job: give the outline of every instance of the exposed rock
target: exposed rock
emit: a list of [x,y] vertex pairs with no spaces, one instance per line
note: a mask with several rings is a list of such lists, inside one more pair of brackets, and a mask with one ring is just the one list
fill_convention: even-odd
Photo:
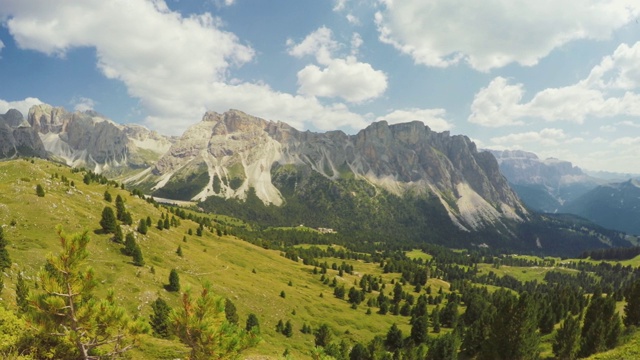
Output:
[[46,158],[47,154],[43,144],[35,130],[28,125],[20,112],[14,109],[10,109],[6,114],[0,116],[0,158],[9,158],[17,156],[32,156]]
[[[499,222],[503,218],[521,220],[526,211],[501,174],[497,162],[490,154],[478,152],[474,144],[466,136],[450,136],[448,132],[436,133],[420,122],[390,125],[384,121],[374,123],[355,135],[348,135],[340,131],[323,133],[301,132],[284,123],[265,120],[234,110],[222,114],[207,112],[199,123],[192,126],[184,134],[157,163],[153,171],[156,178],[155,190],[173,186],[188,179],[199,178],[200,169],[205,169],[208,181],[204,181],[199,192],[189,192],[189,199],[198,200],[213,196],[245,198],[248,188],[254,188],[258,197],[266,203],[281,205],[284,197],[272,182],[271,176],[273,164],[305,166],[330,179],[337,179],[348,174],[368,181],[395,194],[436,194],[449,211],[452,220],[465,229],[477,228],[487,223]],[[136,178],[138,184],[148,178]]]

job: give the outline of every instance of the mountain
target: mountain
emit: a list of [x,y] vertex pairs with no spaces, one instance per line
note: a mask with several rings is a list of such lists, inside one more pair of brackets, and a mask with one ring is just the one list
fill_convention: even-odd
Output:
[[93,111],[77,112],[68,112],[63,108],[43,104],[32,107],[29,112],[26,126],[38,134],[51,158],[75,167],[86,167],[98,173],[104,173],[108,175],[115,175],[135,169],[150,167],[171,145],[170,139],[137,125],[119,125],[97,113]]
[[0,114],[0,158],[10,158],[18,156],[33,156],[43,158],[47,158],[47,153],[43,144],[36,131],[27,124],[22,113],[14,109],[10,109],[5,115]]
[[551,158],[543,160],[533,153],[519,150],[489,150],[497,159],[501,171],[525,204],[533,210],[552,213],[558,211],[564,203],[574,200],[606,181],[588,175],[581,169],[567,161]]
[[624,182],[607,184],[599,186],[580,197],[566,204],[561,209],[561,211],[576,214],[588,219],[602,226],[632,234],[640,234],[640,222],[637,221],[640,217],[640,179],[631,179]]
[[[325,133],[301,132],[284,123],[265,120],[234,110],[222,114],[207,112],[199,123],[187,130],[184,134],[156,164],[151,172],[128,179],[129,184],[143,186],[147,184],[156,196],[183,199],[203,200],[212,197],[245,199],[250,188],[254,189],[257,197],[265,203],[280,206],[287,202],[287,181],[307,182],[310,177],[320,176],[327,181],[335,182],[348,179],[360,180],[372,186],[373,193],[383,190],[398,197],[408,194],[437,198],[455,224],[465,230],[480,229],[486,225],[508,221],[522,222],[528,214],[499,171],[497,162],[489,153],[477,151],[474,143],[464,136],[433,132],[421,122],[390,125],[384,121],[374,123],[355,135],[348,135],[338,130]],[[297,191],[294,183],[292,191]]]

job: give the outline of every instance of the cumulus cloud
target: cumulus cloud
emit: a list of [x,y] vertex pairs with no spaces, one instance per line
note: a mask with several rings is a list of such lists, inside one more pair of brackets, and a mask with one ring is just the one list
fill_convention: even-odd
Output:
[[15,109],[21,112],[25,118],[27,117],[29,110],[32,106],[42,104],[43,102],[37,98],[29,97],[22,100],[12,101],[7,101],[0,98],[0,114],[4,114],[11,109]]
[[54,2],[47,0],[4,1],[0,11],[0,17],[20,48],[34,50],[50,55],[64,57],[68,50],[78,47],[93,47],[96,51],[98,68],[108,78],[120,80],[125,84],[130,95],[138,99],[148,114],[146,124],[166,133],[178,134],[191,124],[199,120],[206,110],[225,111],[229,108],[240,108],[255,115],[280,120],[288,120],[295,117],[295,111],[300,111],[300,117],[296,117],[297,124],[306,127],[312,124],[319,128],[333,128],[339,124],[359,128],[364,122],[362,117],[349,111],[344,104],[322,104],[311,96],[283,94],[261,84],[244,83],[231,78],[231,71],[255,59],[255,52],[251,47],[242,43],[236,35],[223,29],[220,20],[208,13],[183,16],[169,9],[164,1],[126,0],[87,0],[79,2]]
[[581,124],[589,117],[604,118],[623,115],[628,116],[640,116],[640,94],[634,92],[640,85],[640,41],[631,47],[622,43],[612,55],[604,58],[601,63],[593,68],[588,77],[576,83],[563,87],[545,89],[535,94],[529,102],[522,102],[525,87],[521,84],[510,84],[508,79],[496,76],[487,87],[483,88],[475,95],[468,120],[473,123],[493,127],[523,124],[525,119],[542,119],[546,121],[566,121]]
[[348,0],[335,0],[335,4],[333,10],[334,11],[338,12],[344,10],[346,6],[346,4]]
[[332,31],[325,27],[321,27],[307,36],[300,43],[296,44],[290,38],[287,42],[290,55],[299,58],[306,56],[313,56],[319,65],[313,64],[308,65],[298,72],[297,76],[299,88],[297,93],[309,96],[329,97],[330,98],[339,97],[351,103],[358,103],[378,97],[383,94],[387,87],[387,77],[385,73],[379,70],[375,70],[370,64],[358,61],[355,54],[362,43],[362,39],[358,33],[354,34],[351,41],[352,54],[343,58],[336,57],[335,53],[343,46],[333,39]]
[[491,139],[492,143],[500,145],[518,144],[533,143],[545,145],[556,145],[567,137],[562,129],[552,128],[546,128],[539,131],[534,131],[511,134],[499,137],[495,137]]
[[[375,18],[381,41],[390,44],[403,53],[410,55],[416,63],[438,67],[447,67],[464,61],[473,68],[482,71],[499,68],[511,63],[518,63],[524,66],[533,66],[555,49],[571,41],[582,39],[608,39],[613,31],[636,19],[640,13],[640,3],[634,0],[568,0],[560,2],[552,0],[533,1],[523,0],[505,0],[485,1],[480,3],[461,0],[406,0],[402,1],[378,0],[382,5]],[[566,9],[572,9],[569,16]]]
[[93,110],[96,104],[96,102],[92,99],[84,97],[79,97],[72,99],[71,104],[74,105],[74,110],[84,112],[84,111]]
[[415,121],[421,121],[431,129],[439,132],[451,130],[454,126],[445,118],[446,110],[442,109],[427,109],[409,108],[411,109],[396,110],[384,116],[378,117],[376,121],[385,120],[390,124],[394,124]]

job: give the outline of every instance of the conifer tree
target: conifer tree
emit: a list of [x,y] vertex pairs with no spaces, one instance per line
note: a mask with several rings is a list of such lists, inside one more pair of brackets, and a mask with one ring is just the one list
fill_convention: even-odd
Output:
[[625,304],[624,311],[624,325],[628,327],[631,326],[640,326],[640,280],[636,280],[631,286],[627,295],[626,298],[627,303]]
[[120,225],[116,225],[113,240],[115,242],[121,244],[124,242],[124,237],[122,229]]
[[257,334],[260,332],[259,327],[259,321],[256,315],[252,313],[251,312],[248,316],[246,323],[245,330],[249,332],[252,332]]
[[172,269],[170,272],[169,279],[169,283],[167,287],[168,292],[169,291],[176,292],[180,290],[180,283],[179,276],[176,269]]
[[142,253],[141,248],[136,244],[134,248],[132,256],[133,260],[133,264],[136,266],[142,266],[145,264]]
[[394,322],[387,333],[385,341],[385,345],[388,351],[393,352],[398,349],[402,348],[403,343],[403,339],[402,332]]
[[621,330],[621,322],[620,317],[615,308],[616,306],[615,299],[610,296],[605,297],[595,292],[584,315],[583,327],[581,333],[581,345],[579,353],[580,357],[586,357],[596,353],[616,347]]
[[183,257],[183,254],[181,246],[179,244],[179,246],[176,251],[176,254],[181,257]]
[[284,326],[282,333],[284,335],[287,337],[292,337],[293,335],[293,327],[290,320],[287,320],[287,321]]
[[16,284],[16,301],[19,313],[26,313],[29,308],[29,301],[28,301],[30,294],[29,288],[24,280],[23,273],[19,271]]
[[108,190],[105,190],[104,196],[104,200],[108,202],[111,202],[112,201],[112,197],[110,193],[109,194]]
[[171,328],[169,318],[171,311],[170,306],[162,298],[158,297],[151,305],[153,310],[153,312],[150,317],[150,325],[152,329],[155,336],[161,338],[168,338],[171,334]]
[[580,319],[570,315],[565,318],[563,323],[556,333],[552,347],[554,355],[559,359],[572,360],[577,359],[578,353],[580,346]]
[[100,224],[104,232],[113,234],[116,230],[116,218],[112,208],[106,205],[102,212],[102,217],[100,221]]
[[151,227],[152,223],[152,221],[149,215],[148,217],[147,215],[146,222],[147,227]]
[[137,230],[139,233],[144,235],[147,234],[148,230],[148,228],[145,220],[144,219],[140,219],[137,229]]
[[38,197],[43,197],[45,196],[45,192],[43,188],[40,184],[37,184],[36,189],[36,193]]
[[123,221],[125,214],[126,210],[123,198],[118,194],[115,199],[116,213],[117,220]]
[[332,338],[332,334],[330,329],[328,325],[326,324],[322,324],[314,333],[314,341],[316,346],[321,347],[327,347],[331,342]]
[[3,229],[1,225],[0,228],[0,272],[1,272],[10,267],[11,267],[11,261],[10,256],[6,248],[8,244],[7,240],[5,239]]
[[166,217],[165,218],[163,222],[163,228],[166,229],[170,229],[170,222],[168,218],[168,216]]
[[199,297],[194,300],[189,289],[182,294],[181,306],[172,312],[170,318],[176,334],[181,341],[191,348],[190,359],[194,360],[205,359],[223,359],[235,357],[243,350],[256,344],[259,339],[253,334],[249,333],[226,321],[224,309],[224,299],[213,295],[210,283],[205,283]]
[[237,325],[239,320],[238,314],[235,306],[231,300],[227,298],[225,301],[225,312],[226,318],[229,323]]
[[87,232],[68,236],[58,226],[57,231],[62,249],[58,256],[50,255],[47,259],[47,264],[38,275],[42,291],[31,296],[31,302],[34,306],[28,313],[33,323],[38,325],[44,334],[62,338],[74,346],[76,354],[72,357],[86,360],[95,359],[94,352],[100,348],[103,357],[115,357],[129,350],[136,345],[136,335],[147,330],[146,323],[130,320],[123,309],[115,304],[113,291],[109,292],[105,299],[100,299],[92,294],[98,282],[92,269],[82,267],[88,255],[86,247],[90,240]]
[[428,342],[428,319],[426,314],[415,319],[413,322],[411,330],[411,338],[413,341],[414,345],[417,345]]
[[133,233],[128,233],[125,238],[125,242],[124,243],[125,247],[122,250],[123,254],[127,255],[128,256],[133,256],[135,249],[137,246]]
[[431,320],[434,334],[435,333],[439,333],[441,329],[440,328],[440,311],[438,306],[436,306],[432,311],[431,316]]

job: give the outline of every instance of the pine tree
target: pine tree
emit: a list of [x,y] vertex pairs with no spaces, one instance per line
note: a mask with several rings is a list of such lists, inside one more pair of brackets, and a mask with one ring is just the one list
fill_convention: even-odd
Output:
[[429,360],[438,360],[442,359],[455,360],[458,358],[458,354],[459,340],[455,332],[439,336],[440,337],[435,338],[433,342],[429,347],[426,359]]
[[123,198],[118,194],[115,199],[116,213],[117,220],[123,221],[126,210]]
[[137,229],[137,230],[139,233],[144,235],[147,234],[148,230],[148,228],[145,220],[141,219],[140,220]]
[[616,311],[616,305],[615,300],[612,296],[604,297],[599,294],[594,293],[584,316],[583,327],[581,333],[581,345],[579,353],[580,357],[586,357],[596,353],[616,347],[621,330],[621,323],[619,315]]
[[104,200],[108,202],[112,202],[112,197],[110,193],[109,194],[108,190],[105,190],[104,196]]
[[147,216],[146,221],[147,228],[152,226],[152,221],[150,217],[151,216]]
[[482,350],[482,358],[493,359],[538,359],[540,336],[537,330],[537,322],[536,305],[532,296],[525,292],[518,298],[506,291],[496,291],[493,296],[493,301],[496,311],[491,327],[490,334]]
[[151,305],[154,313],[150,315],[150,325],[153,331],[155,336],[161,338],[168,338],[171,334],[171,329],[169,320],[169,316],[171,312],[170,306],[161,298],[157,298]]
[[422,344],[427,342],[429,338],[428,335],[428,319],[426,314],[417,318],[413,322],[411,330],[411,338],[416,346],[417,345]]
[[[3,229],[1,225],[0,228],[0,272],[1,272],[10,267],[11,267],[11,261],[10,256],[6,248],[8,244],[7,240],[5,239]],[[1,286],[0,289],[1,291]]]
[[113,239],[114,242],[121,244],[124,242],[124,237],[122,229],[120,225],[116,225],[116,226]]
[[257,334],[260,332],[259,327],[259,323],[258,319],[256,315],[252,313],[251,312],[248,316],[246,323],[245,330],[249,332],[252,332]]
[[314,333],[314,341],[316,346],[323,347],[327,347],[331,342],[332,338],[332,334],[330,329],[328,325],[326,324],[322,324]]
[[131,226],[133,222],[133,218],[130,212],[126,211],[123,215],[122,220],[121,220],[123,224]]
[[224,299],[213,295],[210,283],[205,283],[198,299],[193,299],[189,289],[182,294],[181,306],[171,314],[171,321],[176,334],[182,342],[191,348],[190,359],[221,359],[232,358],[238,355],[240,351],[256,344],[259,339],[255,336],[236,326],[225,321]]
[[179,244],[179,246],[176,251],[176,254],[181,257],[183,257],[183,254],[181,246]]
[[403,339],[402,332],[395,323],[393,323],[386,335],[385,344],[388,351],[393,352],[398,349],[402,348],[403,343]]
[[168,218],[169,217],[165,217],[164,221],[163,222],[163,228],[166,229],[170,229],[170,222]]
[[568,360],[572,360],[577,359],[580,346],[580,319],[570,315],[568,315],[554,337],[554,341],[552,347],[554,355],[559,359]]
[[239,320],[239,317],[235,306],[231,300],[227,298],[225,301],[225,311],[226,319],[229,323],[237,325]]
[[16,301],[18,308],[19,313],[26,313],[29,308],[29,304],[28,300],[30,293],[28,286],[24,280],[23,273],[19,271],[16,286]]
[[113,234],[116,230],[116,218],[112,208],[108,206],[107,206],[103,209],[102,213],[102,217],[100,223],[101,226],[104,232]]
[[287,321],[284,326],[282,333],[284,335],[287,337],[292,337],[293,335],[293,327],[290,320],[287,320]]
[[624,311],[624,325],[628,327],[633,326],[640,327],[640,280],[636,280],[631,286],[627,295],[626,298],[627,303],[625,304]]
[[276,325],[275,330],[278,333],[283,333],[284,327],[284,323],[281,318]]
[[125,238],[125,242],[124,243],[125,247],[122,250],[123,254],[127,255],[128,256],[133,256],[135,249],[137,246],[133,233],[128,233]]
[[170,272],[169,279],[169,283],[166,287],[168,291],[176,292],[180,290],[180,283],[179,276],[176,269],[172,269]]
[[43,188],[40,184],[37,184],[36,189],[36,193],[38,197],[43,197],[45,196],[45,192]]
[[95,358],[93,354],[100,347],[102,356],[115,357],[127,351],[136,345],[136,335],[147,330],[146,323],[130,320],[123,309],[115,304],[113,291],[110,291],[105,299],[100,299],[93,295],[93,290],[98,282],[92,269],[82,269],[88,255],[87,246],[90,240],[87,232],[67,237],[59,226],[57,231],[62,249],[58,256],[50,255],[47,259],[47,265],[39,272],[39,282],[43,291],[31,296],[31,302],[34,306],[28,314],[34,324],[38,325],[45,336],[54,334],[64,339],[74,346],[76,353],[73,357],[86,360]]
[[435,333],[439,333],[441,329],[440,328],[440,311],[438,306],[437,306],[432,310],[431,317],[432,325],[434,334]]
[[142,253],[141,249],[136,243],[136,247],[135,245],[132,256],[133,258],[133,264],[136,266],[142,266],[145,264]]

